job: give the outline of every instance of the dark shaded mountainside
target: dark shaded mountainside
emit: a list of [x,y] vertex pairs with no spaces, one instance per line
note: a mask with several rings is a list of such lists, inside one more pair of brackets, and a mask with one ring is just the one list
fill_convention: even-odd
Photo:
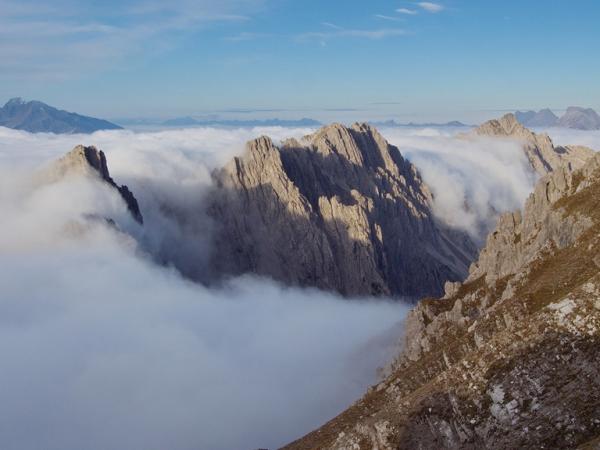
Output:
[[346,411],[322,427],[284,448],[291,450],[304,449],[438,449],[597,448],[600,443],[600,257],[600,154],[595,154],[575,171],[565,164],[540,179],[522,211],[502,215],[465,282],[447,284],[444,298],[422,300],[406,318],[404,350],[388,369],[386,378]]
[[32,101],[26,102],[20,98],[13,98],[6,103],[0,110],[0,126],[34,133],[43,132],[49,132],[59,134],[90,133],[100,130],[108,130],[121,129],[121,127],[105,120],[85,116],[57,109],[39,101]]
[[446,228],[436,221],[431,211],[432,195],[414,166],[409,162],[373,128],[365,124],[356,124],[349,128],[334,123],[301,140],[288,140],[277,146],[265,136],[248,143],[245,156],[236,158],[214,175],[217,186],[210,213],[218,225],[213,266],[217,275],[251,273],[268,276],[291,285],[310,286],[336,291],[347,296],[376,295],[418,296],[441,293],[445,281],[463,279],[477,249],[466,235]]

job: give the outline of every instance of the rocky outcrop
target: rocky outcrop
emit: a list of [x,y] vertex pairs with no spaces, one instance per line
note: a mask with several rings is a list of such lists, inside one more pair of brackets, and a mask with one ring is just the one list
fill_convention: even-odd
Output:
[[490,235],[478,261],[472,265],[469,278],[463,283],[448,283],[444,298],[422,300],[406,319],[404,351],[388,369],[388,376],[349,409],[318,430],[289,445],[287,449],[416,449],[543,448],[592,448],[600,439],[600,379],[597,375],[600,368],[600,155],[595,155],[580,170],[572,171],[562,167],[539,181],[522,211],[502,216],[495,231]]
[[564,127],[583,130],[596,130],[600,129],[600,117],[592,108],[573,107],[569,107],[563,116],[558,120],[558,125]]
[[219,227],[213,264],[218,274],[252,273],[269,276],[289,284],[334,290],[348,296],[371,295],[395,295],[414,296],[441,292],[445,281],[463,279],[476,249],[466,235],[445,228],[434,219],[431,210],[432,195],[415,168],[373,128],[365,124],[356,124],[349,128],[336,124],[324,128],[300,141],[288,140],[277,146],[268,138],[262,137],[249,143],[245,155],[234,160],[215,175],[217,187],[210,212]]
[[125,202],[130,213],[137,222],[143,223],[143,218],[138,203],[136,199],[126,185],[118,186],[109,173],[104,152],[92,146],[87,147],[79,145],[68,153],[53,163],[38,174],[38,181],[43,183],[60,181],[66,177],[73,176],[88,176],[97,178],[106,183],[116,190]]
[[524,127],[517,119],[514,114],[507,114],[501,118],[488,121],[473,131],[474,135],[496,137],[516,140],[521,143],[524,152],[531,166],[536,173],[543,176],[560,167],[565,166],[571,169],[576,169],[582,166],[594,153],[591,149],[581,146],[563,146],[555,147],[550,137],[546,134],[536,134]]

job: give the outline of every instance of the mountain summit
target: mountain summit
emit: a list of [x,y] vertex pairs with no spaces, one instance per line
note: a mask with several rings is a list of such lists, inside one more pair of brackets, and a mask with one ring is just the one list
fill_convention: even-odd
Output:
[[573,107],[569,107],[565,113],[560,119],[558,123],[560,126],[577,129],[586,130],[596,130],[600,129],[600,116],[592,108]]
[[41,132],[49,132],[59,134],[90,133],[100,130],[108,130],[121,129],[121,127],[105,120],[80,115],[55,108],[39,101],[29,101],[27,102],[20,98],[13,98],[6,103],[0,110],[0,126],[36,133]]
[[348,296],[377,295],[416,296],[442,292],[445,281],[462,279],[475,255],[475,247],[466,235],[446,228],[435,219],[431,211],[432,195],[415,166],[408,161],[371,126],[357,123],[348,128],[338,123],[324,127],[299,141],[291,138],[278,146],[266,136],[249,142],[245,155],[236,158],[214,175],[217,185],[211,213],[219,229],[213,266],[221,273],[234,275],[245,273],[264,275],[292,285],[311,286],[337,291]]
[[58,181],[70,176],[79,176],[92,177],[98,179],[117,191],[125,203],[131,215],[138,223],[143,224],[143,218],[137,200],[126,185],[118,185],[110,175],[107,164],[106,158],[104,152],[92,146],[87,147],[82,145],[78,145],[69,152],[43,169],[38,175],[38,181],[43,182],[53,182]]
[[580,168],[595,152],[587,147],[570,145],[556,147],[547,133],[537,134],[524,127],[517,119],[515,114],[507,114],[499,119],[494,119],[486,122],[473,131],[474,135],[512,139],[520,142],[531,166],[541,177],[562,166],[568,166],[572,169]]

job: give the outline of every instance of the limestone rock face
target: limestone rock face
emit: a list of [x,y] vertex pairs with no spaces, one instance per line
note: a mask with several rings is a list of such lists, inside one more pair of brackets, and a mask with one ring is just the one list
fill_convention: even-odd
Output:
[[463,284],[447,283],[444,298],[422,300],[411,312],[406,321],[404,350],[388,369],[386,378],[346,411],[316,431],[289,445],[287,449],[433,449],[526,448],[595,448],[600,440],[600,378],[598,374],[600,367],[600,157],[597,153],[575,172],[564,166],[539,181],[522,211],[502,216],[495,231],[490,235],[478,261],[472,266],[469,278]]
[[562,166],[566,166],[573,170],[582,166],[594,153],[591,149],[581,146],[575,146],[555,147],[548,134],[536,134],[524,127],[517,119],[514,114],[507,114],[499,119],[489,120],[473,131],[475,135],[497,137],[517,140],[521,142],[525,153],[532,167],[541,177]]
[[110,175],[107,165],[105,154],[101,151],[92,146],[88,147],[78,145],[68,153],[53,163],[39,174],[40,181],[45,182],[52,182],[57,181],[69,176],[86,176],[97,177],[104,182],[116,189],[122,197],[134,219],[141,224],[144,221],[136,199],[126,185],[118,186]]
[[[486,281],[490,282],[516,272],[534,259],[542,248],[551,245],[560,248],[570,245],[590,226],[590,220],[584,216],[564,216],[561,211],[555,210],[552,205],[574,189],[579,180],[566,166],[562,166],[552,173],[544,177],[537,183],[534,191],[527,200],[523,211],[501,214],[495,231],[489,235],[485,246],[481,251],[478,261],[471,266],[468,280],[473,280],[483,275],[487,276]],[[599,160],[597,155],[578,175],[596,165]]]
[[414,166],[403,158],[397,148],[391,145],[373,128],[365,124],[356,124],[349,128],[336,124],[324,128],[300,141],[288,140],[277,146],[268,138],[262,137],[249,143],[245,155],[235,159],[214,175],[217,185],[210,213],[219,227],[213,264],[218,273],[232,274],[251,273],[265,275],[290,284],[334,290],[346,295],[406,295],[441,294],[444,282],[462,280],[476,249],[465,234],[446,229],[433,218],[431,210],[432,195]]

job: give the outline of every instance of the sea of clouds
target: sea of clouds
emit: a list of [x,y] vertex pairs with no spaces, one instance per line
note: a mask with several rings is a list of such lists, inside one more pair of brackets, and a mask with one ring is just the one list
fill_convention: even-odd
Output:
[[[232,449],[275,448],[307,432],[339,413],[376,381],[376,370],[390,359],[396,347],[407,305],[397,302],[360,299],[349,300],[317,290],[289,288],[264,279],[242,277],[213,289],[187,280],[174,267],[179,257],[191,264],[192,255],[209,242],[210,228],[203,229],[202,195],[210,184],[209,171],[242,150],[244,141],[261,133],[289,135],[289,130],[187,130],[146,134],[114,132],[83,136],[34,135],[0,128],[0,360],[0,445],[4,450],[135,449]],[[101,182],[73,176],[53,184],[38,183],[37,168],[69,151],[77,143],[94,144],[106,151],[111,174],[118,183],[127,182],[140,201],[145,221],[143,227],[133,221],[117,192]],[[113,218],[118,229],[100,220],[81,220],[90,215]],[[178,220],[170,217],[184,212],[192,215]],[[195,254],[199,268],[205,257]]]
[[[151,132],[111,131],[85,135],[32,134],[0,128],[0,360],[0,445],[5,450],[53,449],[247,449],[280,446],[320,425],[357,399],[376,378],[376,370],[395,352],[407,306],[401,302],[367,299],[348,300],[318,290],[289,288],[265,279],[245,277],[211,288],[190,281],[187,276],[202,279],[211,243],[211,224],[203,212],[205,194],[211,186],[210,172],[243,151],[245,141],[265,133],[275,140],[305,135],[310,129],[220,129],[200,128]],[[435,210],[441,220],[481,238],[500,212],[520,207],[535,181],[517,144],[482,139],[464,140],[447,129],[387,129],[381,132],[419,168],[435,196]],[[54,184],[40,184],[33,175],[41,167],[66,153],[77,144],[94,145],[106,152],[110,173],[118,184],[127,184],[139,201],[144,217],[143,227],[133,221],[116,191],[97,181],[73,177]],[[89,215],[114,218],[117,228],[100,221],[83,221]]]

